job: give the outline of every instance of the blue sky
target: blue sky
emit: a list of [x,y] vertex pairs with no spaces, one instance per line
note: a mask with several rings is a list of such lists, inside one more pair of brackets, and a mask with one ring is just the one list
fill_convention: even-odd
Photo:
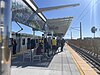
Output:
[[[100,1],[98,0],[34,0],[38,7],[42,8],[45,7],[55,6],[62,5],[71,4],[80,3],[80,6],[75,7],[71,8],[66,8],[58,10],[49,11],[44,13],[44,15],[48,18],[52,18],[50,19],[55,18],[60,18],[69,16],[73,16],[74,18],[70,26],[71,27],[79,27],[79,23],[82,22],[82,27],[83,37],[93,37],[93,34],[91,32],[91,28],[94,26],[98,28],[96,34],[97,38],[98,37],[100,36],[100,30],[99,32],[100,26],[100,21],[99,23],[100,17],[98,16],[100,16],[99,12],[100,13],[99,9],[100,11],[100,5],[99,7]],[[79,31],[69,28],[65,36],[65,38],[70,38],[70,34],[72,31],[73,35],[73,38],[79,38]],[[23,25],[24,30],[21,32],[28,33],[32,33],[32,32],[31,28],[29,28]],[[12,30],[15,31],[15,29],[18,29],[14,27],[17,26],[15,23],[12,23]],[[37,32],[36,31],[36,35],[40,35],[43,33]]]

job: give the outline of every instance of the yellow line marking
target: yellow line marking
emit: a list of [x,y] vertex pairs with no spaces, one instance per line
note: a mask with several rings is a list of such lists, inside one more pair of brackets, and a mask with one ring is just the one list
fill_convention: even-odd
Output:
[[[82,69],[75,58],[71,51],[70,50],[72,49],[69,49],[70,47],[69,48],[67,47],[69,52],[70,52],[72,57],[79,71],[81,75],[85,75]],[[67,46],[68,46],[69,45],[65,45]]]

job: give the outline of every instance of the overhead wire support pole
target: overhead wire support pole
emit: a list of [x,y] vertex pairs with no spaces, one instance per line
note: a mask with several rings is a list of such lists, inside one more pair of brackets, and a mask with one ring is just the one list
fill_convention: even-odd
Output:
[[80,39],[82,39],[82,30],[81,21],[80,24]]
[[72,31],[71,33],[71,40],[72,38]]

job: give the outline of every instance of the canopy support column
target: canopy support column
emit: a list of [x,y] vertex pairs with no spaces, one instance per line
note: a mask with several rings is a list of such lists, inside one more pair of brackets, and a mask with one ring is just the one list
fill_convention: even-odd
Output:
[[11,0],[0,0],[0,75],[10,75],[11,69],[10,64],[11,66],[11,51],[9,47],[9,45],[12,43],[9,41],[11,26]]

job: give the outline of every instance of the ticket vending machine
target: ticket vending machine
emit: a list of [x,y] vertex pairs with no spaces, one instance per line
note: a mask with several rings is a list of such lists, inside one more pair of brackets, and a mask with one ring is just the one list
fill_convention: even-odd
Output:
[[11,22],[11,0],[0,0],[0,75],[10,75],[10,70],[11,72],[10,68],[11,64],[11,51],[9,47],[9,42],[10,32],[11,28],[10,30]]

